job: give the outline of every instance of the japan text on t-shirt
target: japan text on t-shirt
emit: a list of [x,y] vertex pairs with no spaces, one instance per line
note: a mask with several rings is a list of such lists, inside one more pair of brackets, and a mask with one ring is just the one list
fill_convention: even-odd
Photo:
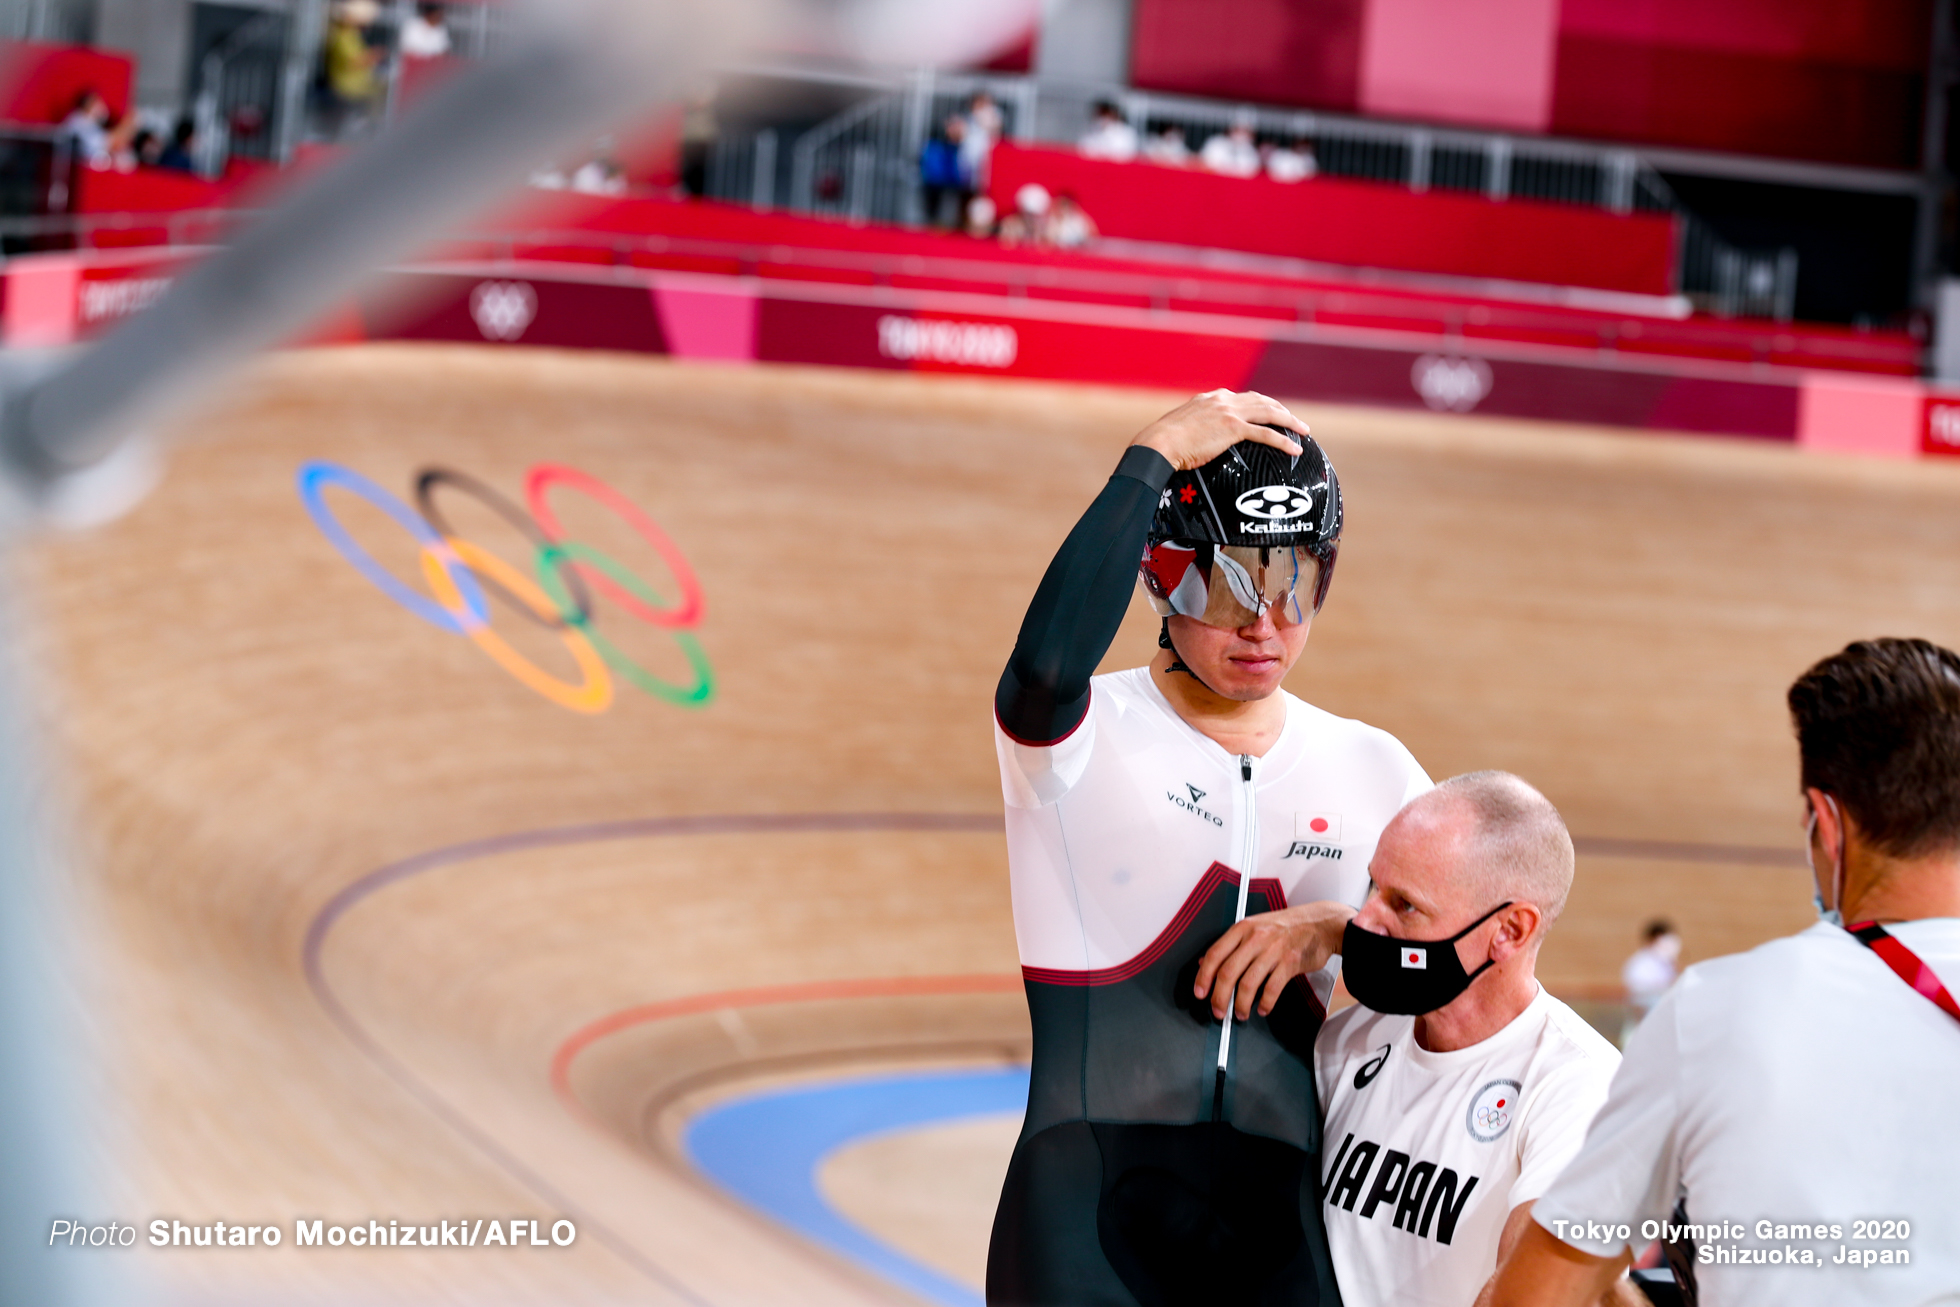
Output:
[[1617,1050],[1565,1004],[1543,991],[1498,1033],[1468,1048],[1438,1052],[1423,1049],[1415,1038],[1415,1017],[1380,1014],[1356,1005],[1331,1016],[1316,1044],[1317,1081],[1324,1114],[1324,1212],[1336,1274],[1346,1307],[1386,1304],[1467,1307],[1496,1269],[1499,1240],[1511,1210],[1540,1196],[1576,1152],[1620,1059]]
[[[1960,1097],[1960,1025],[1845,930],[1820,923],[1799,934],[1689,968],[1639,1027],[1582,1151],[1533,1210],[1534,1220],[1573,1247],[1605,1258],[1662,1237],[1688,1244],[1702,1307],[1911,1305],[1960,1302]],[[1954,992],[1960,992],[1960,918],[1903,922],[1885,927]]]

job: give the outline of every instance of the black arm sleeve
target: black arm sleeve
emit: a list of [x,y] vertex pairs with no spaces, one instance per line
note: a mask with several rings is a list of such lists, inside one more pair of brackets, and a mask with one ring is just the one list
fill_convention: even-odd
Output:
[[1001,727],[1022,743],[1049,744],[1068,736],[1087,716],[1090,678],[1115,636],[1127,608],[1148,531],[1161,494],[1174,469],[1159,453],[1141,445],[1127,449],[1114,474],[1066,539],[1036,591],[997,689],[994,709]]

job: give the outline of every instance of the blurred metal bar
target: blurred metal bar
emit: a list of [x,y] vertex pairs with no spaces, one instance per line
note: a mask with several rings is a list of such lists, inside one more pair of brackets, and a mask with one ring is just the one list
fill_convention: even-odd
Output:
[[604,23],[539,25],[531,35],[437,92],[389,134],[306,184],[220,256],[188,273],[159,303],[30,391],[5,395],[0,414],[0,447],[12,472],[42,484],[102,459],[138,421],[152,427],[258,351],[288,339],[390,262],[402,258],[444,228],[479,212],[519,183],[531,167],[638,105],[676,91],[703,55],[700,24],[673,23],[672,41],[628,41]]
[[[234,245],[186,274],[155,307],[43,375],[35,361],[14,352],[0,358],[0,543],[24,529],[119,449],[138,425],[153,428],[222,383],[257,351],[286,339],[445,228],[477,214],[519,183],[533,165],[646,103],[665,97],[722,52],[710,37],[737,32],[746,4],[723,2],[712,15],[691,14],[679,0],[552,0],[528,33],[435,95],[390,133],[294,190],[283,206],[247,230]],[[61,986],[64,913],[46,844],[49,782],[23,708],[16,619],[0,593],[0,1051],[0,1303],[30,1307],[127,1307],[141,1298],[109,1280],[114,1254],[67,1256],[47,1244],[53,1219],[101,1223],[112,1214],[91,1205],[81,1170],[90,1123],[65,1037],[82,1027],[84,1015]],[[113,462],[94,480],[114,480]]]
[[[86,1023],[75,993],[62,987],[65,914],[49,853],[49,779],[35,763],[37,753],[25,715],[17,646],[0,646],[0,1051],[0,1264],[0,1302],[38,1307],[127,1304],[126,1287],[112,1281],[114,1254],[50,1247],[52,1221],[57,1218],[101,1225],[111,1214],[91,1205],[90,1188],[82,1171],[79,1141],[94,1132],[93,1114],[69,1070],[75,1065],[76,1032]],[[0,630],[17,631],[18,609],[0,593]]]

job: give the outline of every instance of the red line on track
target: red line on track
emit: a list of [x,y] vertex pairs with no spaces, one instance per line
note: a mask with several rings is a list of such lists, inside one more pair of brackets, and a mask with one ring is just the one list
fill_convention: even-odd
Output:
[[550,1078],[553,1090],[570,1111],[584,1120],[591,1119],[570,1089],[570,1067],[581,1052],[598,1041],[626,1029],[681,1017],[731,1009],[840,999],[1007,992],[1018,992],[1022,987],[1021,977],[1009,974],[972,974],[962,975],[856,978],[699,993],[622,1009],[592,1021],[562,1042],[551,1059]]

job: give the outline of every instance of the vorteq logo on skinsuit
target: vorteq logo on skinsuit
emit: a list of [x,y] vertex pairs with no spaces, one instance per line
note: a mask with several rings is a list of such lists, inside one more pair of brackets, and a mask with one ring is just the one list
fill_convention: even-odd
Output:
[[1222,827],[1223,823],[1221,818],[1200,806],[1199,802],[1207,792],[1187,782],[1184,787],[1191,797],[1187,799],[1173,791],[1166,791],[1166,797],[1176,806],[1201,818],[1216,826]]

